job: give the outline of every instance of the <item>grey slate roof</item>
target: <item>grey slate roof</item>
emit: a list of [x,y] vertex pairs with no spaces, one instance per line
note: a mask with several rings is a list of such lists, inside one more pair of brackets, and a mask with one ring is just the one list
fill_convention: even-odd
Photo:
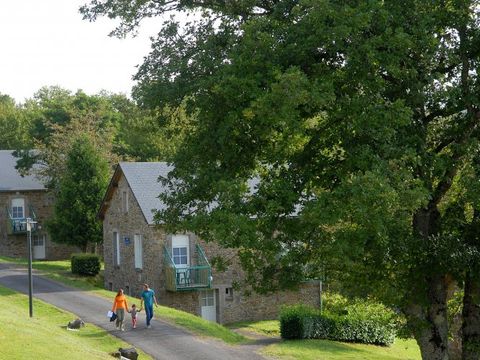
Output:
[[13,150],[0,150],[0,192],[9,191],[36,190],[45,190],[45,186],[34,176],[28,176],[22,177],[15,168],[17,159],[13,155]]
[[165,190],[161,182],[158,182],[158,177],[162,176],[166,177],[171,170],[173,170],[173,166],[169,166],[166,162],[120,162],[119,165],[143,213],[148,224],[153,224],[153,210],[160,210],[165,208],[165,206],[157,196]]

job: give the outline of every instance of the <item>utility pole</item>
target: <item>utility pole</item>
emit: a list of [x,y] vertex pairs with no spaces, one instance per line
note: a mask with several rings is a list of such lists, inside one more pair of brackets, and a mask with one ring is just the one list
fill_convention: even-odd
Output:
[[31,238],[32,226],[32,225],[37,223],[30,218],[26,218],[26,225],[28,245],[28,272],[29,294],[29,316],[33,318],[33,288],[32,267],[32,236]]

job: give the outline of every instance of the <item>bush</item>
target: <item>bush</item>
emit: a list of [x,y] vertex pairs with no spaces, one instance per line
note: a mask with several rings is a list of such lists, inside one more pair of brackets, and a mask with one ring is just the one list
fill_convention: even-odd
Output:
[[315,310],[306,306],[302,305],[295,305],[293,306],[286,306],[282,308],[280,315],[280,330],[282,338],[287,339],[292,339],[305,338],[305,336],[307,331],[306,326],[308,329],[307,319],[311,318],[316,314]]
[[97,275],[100,271],[101,264],[99,256],[94,254],[86,254],[80,253],[82,254],[72,254],[71,259],[71,269],[72,273],[82,275],[93,276]]
[[282,338],[287,339],[325,339],[349,342],[353,342],[382,345],[391,345],[394,340],[396,331],[395,326],[395,314],[380,304],[365,302],[364,303],[356,302],[352,304],[345,304],[345,307],[340,306],[332,307],[336,312],[335,314],[328,310],[321,314],[315,309],[300,305],[291,306],[282,308],[280,316],[280,328]]

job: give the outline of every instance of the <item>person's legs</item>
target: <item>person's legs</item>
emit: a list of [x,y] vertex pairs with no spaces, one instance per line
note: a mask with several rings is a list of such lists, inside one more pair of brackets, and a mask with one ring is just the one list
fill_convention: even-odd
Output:
[[116,311],[117,318],[116,316],[115,325],[117,329],[118,329],[120,325],[120,320],[118,312],[118,308]]
[[118,323],[121,330],[124,330],[124,324],[123,326],[124,317],[124,313],[125,315],[124,309],[117,309]]
[[133,328],[137,328],[136,327],[137,318],[136,317],[132,317],[132,324]]
[[145,304],[146,320],[147,326],[150,326],[150,320],[152,319],[153,315],[153,304]]

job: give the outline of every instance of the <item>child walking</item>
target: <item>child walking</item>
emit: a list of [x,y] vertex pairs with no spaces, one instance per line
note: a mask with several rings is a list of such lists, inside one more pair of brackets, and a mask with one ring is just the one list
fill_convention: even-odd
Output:
[[131,310],[129,312],[131,315],[132,320],[132,324],[133,328],[136,328],[137,318],[137,313],[141,311],[141,309],[137,310],[136,305],[134,304],[132,304]]

